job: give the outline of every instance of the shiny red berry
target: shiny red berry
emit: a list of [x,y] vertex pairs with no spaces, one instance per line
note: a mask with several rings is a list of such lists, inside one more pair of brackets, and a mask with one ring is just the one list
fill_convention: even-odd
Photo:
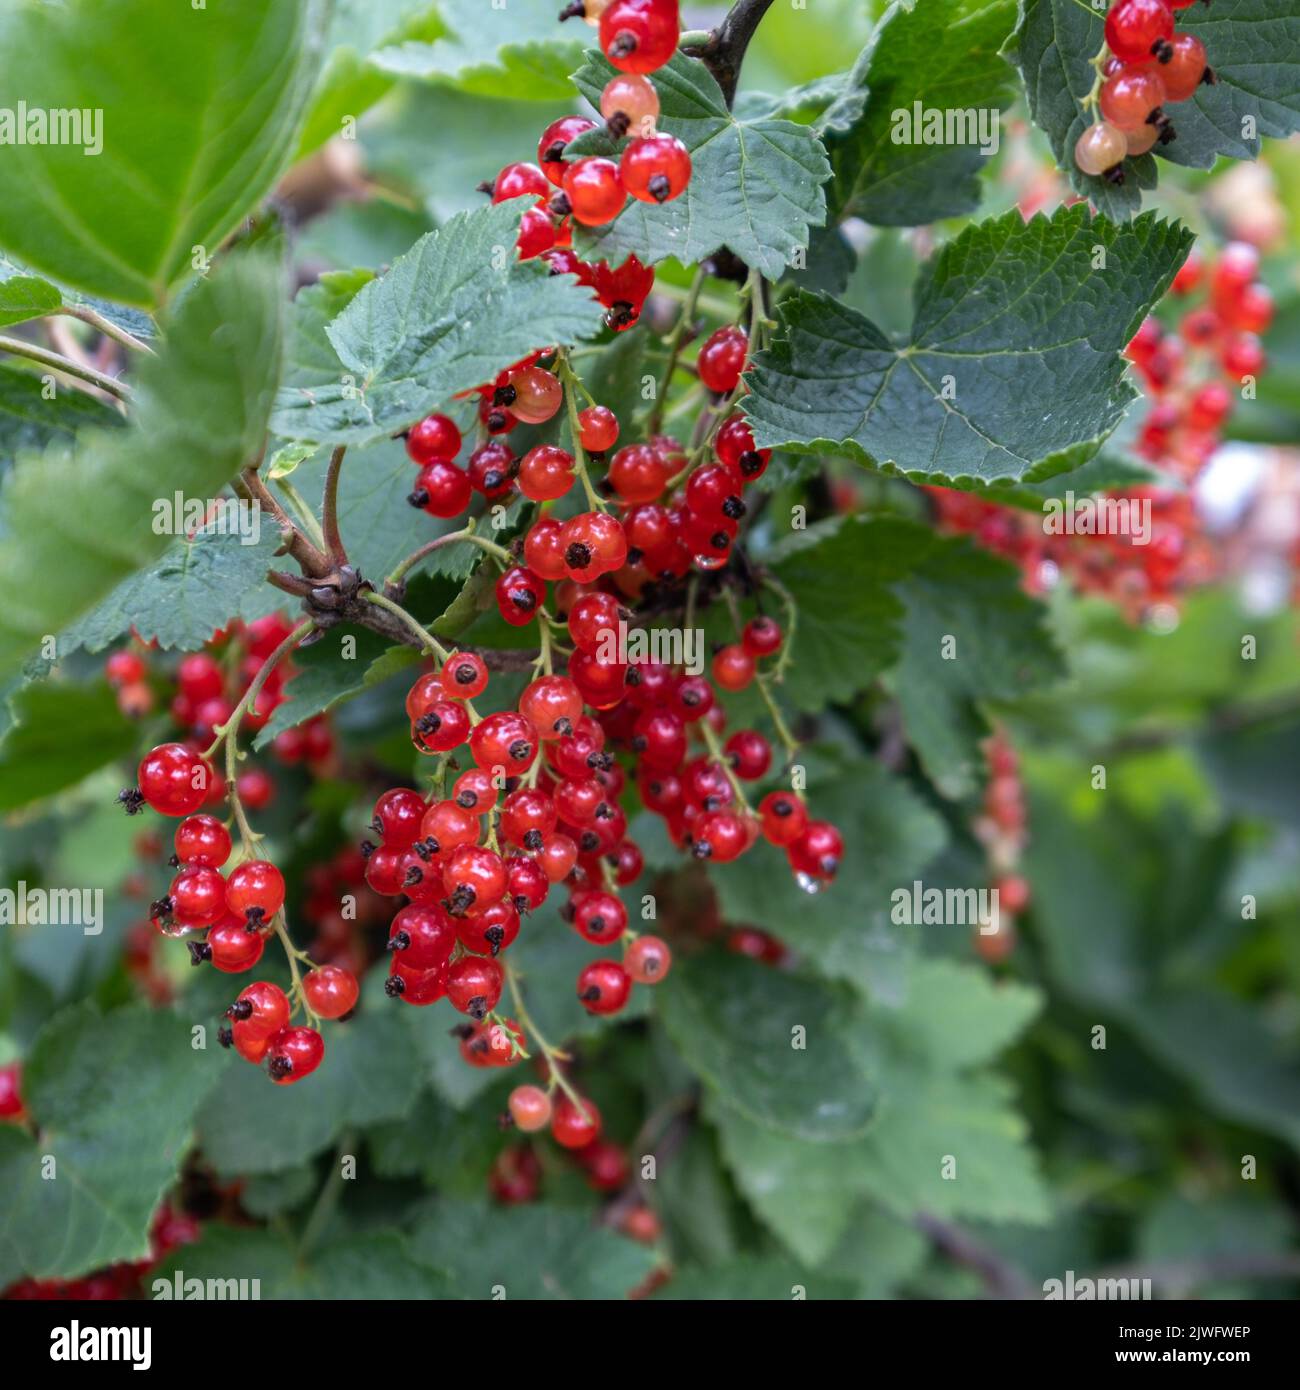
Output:
[[598,1015],[609,1015],[619,1012],[626,1004],[630,995],[632,981],[628,973],[620,963],[610,960],[601,960],[590,963],[580,972],[577,982],[577,994],[587,1012]]
[[716,329],[701,347],[697,361],[697,367],[701,381],[709,390],[719,394],[726,394],[734,391],[738,384],[745,365],[748,348],[747,334],[737,326],[731,325]]
[[303,995],[310,1010],[321,1018],[333,1020],[343,1017],[355,1008],[359,994],[359,984],[353,972],[337,965],[325,965],[308,972],[303,979]]
[[409,430],[406,437],[406,451],[413,462],[422,467],[435,461],[450,462],[456,458],[462,446],[462,435],[454,421],[442,414],[431,414],[420,421]]
[[201,756],[181,743],[168,743],[154,747],[141,761],[138,768],[139,790],[145,802],[153,809],[168,816],[187,816],[196,811],[206,802],[213,785],[214,772]]
[[676,198],[684,191],[691,177],[691,157],[685,145],[673,136],[658,134],[632,139],[620,158],[619,171],[623,186],[632,197],[640,201],[659,204]]
[[226,863],[232,848],[231,836],[223,823],[214,817],[207,815],[195,815],[187,818],[177,827],[174,838],[175,854],[182,864],[217,869]]
[[317,1030],[305,1027],[293,1027],[285,1029],[272,1039],[267,1054],[267,1071],[272,1080],[281,1085],[293,1084],[314,1072],[322,1064],[325,1048],[323,1039]]

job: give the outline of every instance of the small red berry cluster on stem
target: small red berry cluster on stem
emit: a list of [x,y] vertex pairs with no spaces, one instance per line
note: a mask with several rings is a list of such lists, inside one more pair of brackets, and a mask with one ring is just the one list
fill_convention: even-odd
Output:
[[1105,18],[1105,46],[1092,62],[1098,73],[1093,89],[1083,100],[1085,110],[1095,109],[1099,118],[1079,135],[1074,154],[1076,165],[1085,174],[1103,177],[1116,185],[1124,182],[1124,159],[1146,153],[1158,143],[1167,144],[1177,136],[1165,106],[1188,100],[1202,83],[1213,84],[1216,79],[1202,41],[1191,33],[1175,34],[1175,12],[1191,5],[1195,0],[1115,0]]
[[1015,918],[1030,905],[1030,882],[1017,870],[1025,846],[1027,820],[1017,754],[1003,731],[998,730],[985,742],[984,749],[989,774],[982,809],[972,824],[973,833],[986,850],[993,888],[997,895],[997,931],[976,929],[973,940],[978,954],[991,964],[1002,962],[1016,946]]

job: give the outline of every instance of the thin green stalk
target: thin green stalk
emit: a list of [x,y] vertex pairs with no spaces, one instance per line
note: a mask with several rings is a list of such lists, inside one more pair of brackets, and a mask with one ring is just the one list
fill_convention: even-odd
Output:
[[24,340],[0,335],[0,351],[23,357],[90,384],[122,401],[130,401],[133,393],[126,384],[91,367],[74,361],[52,350]]

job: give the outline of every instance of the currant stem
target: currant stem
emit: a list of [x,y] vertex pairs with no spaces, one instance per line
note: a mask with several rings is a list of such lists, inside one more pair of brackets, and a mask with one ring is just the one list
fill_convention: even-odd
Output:
[[549,1090],[558,1086],[585,1118],[589,1115],[582,1099],[563,1075],[557,1063],[562,1060],[568,1060],[568,1055],[553,1047],[546,1039],[529,1013],[523,1000],[519,978],[512,964],[505,963],[504,970],[516,1017],[546,1059],[550,1073]]
[[764,573],[761,579],[761,585],[774,593],[781,604],[785,621],[782,648],[776,664],[771,673],[772,682],[780,685],[790,664],[794,638],[797,628],[798,608],[793,596],[785,586],[769,574]]
[[320,523],[306,501],[292,484],[285,478],[275,479],[277,485],[293,507],[309,537],[323,554],[328,554],[329,549]]
[[149,345],[86,305],[66,305],[55,311],[59,314],[76,318],[89,325],[99,332],[126,347],[153,356],[153,350]]
[[742,811],[752,817],[754,813],[748,801],[743,787],[722,747],[717,734],[706,717],[698,722],[697,726],[700,730],[711,757],[720,764],[732,787]]
[[556,356],[556,373],[565,388],[565,397],[572,440],[575,470],[582,485],[590,510],[608,512],[607,504],[594,492],[588,473],[586,455],[581,443],[581,427],[578,415],[576,391],[583,389],[565,353],[562,349]]
[[306,1256],[319,1237],[339,1203],[343,1188],[343,1159],[355,1148],[355,1135],[347,1130],[340,1138],[331,1171],[321,1189],[304,1226],[297,1245],[297,1256],[300,1261]]
[[332,560],[340,565],[347,563],[347,555],[340,532],[338,518],[338,489],[342,464],[346,449],[346,445],[340,445],[332,452],[325,481],[322,505],[323,531],[323,545]]
[[132,400],[132,392],[126,384],[93,368],[34,343],[0,334],[0,351],[27,358],[96,387],[125,402]]
[[[366,600],[384,609],[396,617],[415,635],[421,640],[425,649],[437,657],[441,666],[449,659],[450,653],[401,605],[381,594],[369,589],[363,594]],[[482,721],[472,702],[466,700],[464,706],[473,726]]]
[[1110,55],[1110,51],[1107,43],[1103,41],[1102,49],[1088,63],[1095,69],[1095,76],[1093,84],[1089,92],[1081,101],[1081,106],[1085,112],[1090,111],[1098,105],[1100,90],[1103,84],[1103,68]]
[[472,518],[464,528],[435,538],[422,546],[399,563],[385,580],[385,588],[396,588],[407,574],[425,557],[446,546],[461,542],[467,542],[475,545],[507,566],[513,563],[513,558],[507,550],[475,532],[476,523]]
[[441,664],[449,658],[449,651],[411,615],[398,603],[375,591],[367,591],[364,596],[366,600],[388,611],[405,624],[411,632],[419,638],[428,652],[436,656]]
[[[227,745],[227,757],[229,762],[231,748],[237,741],[239,727],[247,711],[254,706],[256,699],[277,664],[292,651],[314,626],[314,619],[305,617],[265,660],[226,722],[214,728],[214,739],[202,756],[210,761],[224,741]],[[233,784],[230,792],[234,798]]]

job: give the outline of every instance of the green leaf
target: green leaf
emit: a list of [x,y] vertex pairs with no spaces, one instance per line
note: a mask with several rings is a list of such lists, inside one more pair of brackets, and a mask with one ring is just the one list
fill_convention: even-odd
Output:
[[[1161,158],[1193,168],[1209,169],[1219,156],[1253,159],[1259,156],[1262,136],[1282,138],[1300,128],[1300,87],[1294,55],[1300,50],[1300,11],[1293,5],[1279,6],[1269,0],[1236,0],[1209,8],[1198,6],[1178,13],[1178,31],[1194,34],[1205,43],[1209,63],[1219,79],[1213,86],[1200,86],[1191,98],[1167,107],[1178,136],[1171,144],[1156,147]],[[1119,189],[1102,178],[1083,175],[1074,164],[1074,144],[1094,117],[1085,114],[1081,102],[1091,92],[1095,73],[1089,62],[1103,45],[1105,11],[1069,0],[1022,0],[1019,23],[1008,53],[1021,69],[1034,121],[1046,132],[1057,160],[1075,188],[1113,217],[1129,215],[1140,206],[1141,190],[1155,187],[1157,164],[1151,154],[1125,161],[1126,181]]]
[[162,303],[177,283],[191,273],[196,247],[211,256],[272,186],[286,160],[314,74],[319,7],[314,0],[224,0],[220,7],[160,6],[148,0],[72,0],[64,5],[8,6],[0,20],[0,89],[34,109],[97,113],[78,143],[6,145],[6,193],[0,204],[0,242],[28,265],[88,292],[147,308]]
[[[145,1287],[152,1299],[188,1297],[225,1298],[251,1297],[281,1300],[329,1300],[362,1299],[394,1303],[406,1300],[434,1300],[454,1296],[443,1278],[413,1258],[408,1240],[392,1231],[350,1235],[323,1243],[308,1252],[299,1251],[284,1235],[271,1230],[227,1227],[213,1223],[206,1225],[198,1242],[180,1247],[146,1276]],[[243,1296],[238,1281],[247,1281]]]
[[97,399],[78,390],[58,386],[50,397],[39,375],[7,363],[0,363],[0,465],[10,462],[21,452],[38,450],[53,442],[69,443],[79,430],[95,427],[114,428],[124,423],[119,413]]
[[[254,543],[246,544],[238,533],[209,531],[178,539],[155,565],[126,579],[100,604],[59,637],[58,646],[62,657],[78,646],[97,653],[133,629],[142,640],[166,650],[194,651],[236,617],[255,618],[267,600],[266,576],[281,543],[278,530],[267,523]],[[277,607],[289,600],[280,595]]]
[[592,35],[580,21],[557,24],[558,8],[547,4],[486,5],[482,0],[438,0],[437,8],[450,33],[431,42],[410,41],[381,48],[372,59],[377,68],[394,76],[443,81],[462,91],[485,96],[535,100],[572,100],[570,76]]
[[[191,1048],[189,1029],[170,1014],[133,1007],[102,1016],[86,1003],[52,1017],[37,1039],[24,1068],[24,1097],[39,1127],[39,1141],[9,1125],[0,1130],[0,1185],[6,1193],[5,1211],[0,1220],[0,1282],[7,1284],[20,1275],[67,1279],[116,1262],[145,1258],[149,1252],[148,1225],[158,1201],[175,1178],[189,1141],[192,1115],[222,1060]],[[49,1155],[55,1163],[53,1178],[43,1167]]]
[[76,783],[100,767],[130,753],[137,744],[138,731],[120,711],[114,694],[103,681],[79,685],[40,680],[24,687],[10,700],[14,722],[0,740],[0,812],[40,800]]
[[1046,627],[1046,608],[1023,592],[1019,569],[964,539],[939,540],[896,589],[905,609],[903,653],[895,679],[908,738],[941,794],[950,799],[971,794],[983,770],[980,742],[991,732],[977,702],[1014,699],[1062,677],[1065,664]]
[[[856,1066],[836,1027],[835,1011],[843,999],[827,985],[770,968],[747,958],[710,953],[682,962],[656,991],[656,1002],[666,1028],[683,1060],[729,1105],[754,1123],[812,1141],[839,1141],[864,1131],[875,1109],[875,1088]],[[806,1046],[797,1046],[799,1028],[806,1030]]]
[[[291,728],[350,699],[415,661],[418,655],[412,648],[392,647],[388,640],[368,630],[342,626],[328,629],[319,640],[295,653],[294,661],[298,669],[284,687],[284,698],[257,736],[253,747],[263,749],[284,729]],[[404,654],[400,666],[393,660],[397,654]]]
[[796,602],[798,617],[791,662],[780,689],[796,708],[815,712],[829,702],[851,698],[896,660],[901,644],[904,609],[892,588],[933,544],[932,534],[924,527],[898,518],[834,519],[795,533],[775,546],[769,560],[777,576]]
[[59,632],[119,583],[167,549],[169,538],[153,531],[154,503],[159,495],[210,498],[261,448],[274,381],[278,378],[280,341],[278,273],[257,256],[232,256],[178,305],[169,322],[164,352],[141,363],[132,425],[130,429],[84,433],[74,449],[21,458],[6,478],[0,497],[0,583],[11,596],[0,615],[0,674],[12,669],[47,635]]
[[552,277],[545,262],[517,260],[513,248],[521,202],[513,200],[454,218],[447,226],[424,237],[379,280],[364,287],[325,331],[339,360],[312,373],[298,372],[280,394],[272,425],[285,438],[338,443],[365,443],[397,433],[457,393],[492,379],[500,369],[538,349],[592,335],[600,328],[602,310],[589,291],[567,276]]
[[913,326],[907,344],[896,348],[872,322],[828,298],[800,292],[781,305],[779,334],[746,376],[752,390],[743,403],[760,444],[806,452],[838,452],[917,481],[970,485],[1004,479],[1039,479],[1080,465],[1096,453],[1136,394],[1119,353],[1146,312],[1162,296],[1191,246],[1191,232],[1149,214],[1121,226],[1078,205],[1025,223],[1017,211],[967,228],[923,268],[915,289]]
[[383,967],[366,978],[361,1005],[354,1018],[328,1027],[324,1062],[311,1077],[292,1087],[274,1086],[262,1069],[242,1064],[228,1070],[196,1118],[199,1137],[206,1157],[221,1173],[276,1173],[295,1167],[328,1147],[344,1130],[402,1118],[414,1103],[419,1085],[418,1075],[402,1059],[407,1056],[405,1033],[397,1011],[401,1005],[382,994]]
[[1018,1038],[1041,1009],[1044,1001],[1038,989],[1012,980],[994,980],[983,968],[940,957],[917,957],[911,962],[908,974],[906,1000],[901,1009],[899,1028],[911,1053],[922,1057],[931,1068],[957,1070],[988,1063]]
[[495,1299],[503,1290],[506,1301],[530,1300],[619,1299],[640,1284],[653,1266],[655,1255],[645,1247],[594,1225],[591,1217],[580,1211],[540,1205],[508,1207],[489,1206],[486,1201],[455,1201],[440,1199],[429,1203],[410,1227],[409,1246],[414,1257],[429,1268],[445,1272],[455,1295],[466,1299]]
[[354,122],[392,88],[393,78],[377,70],[371,60],[377,49],[438,26],[431,17],[435,8],[426,0],[335,0],[325,40],[328,56],[316,82],[294,157],[299,160],[342,132],[346,121]]
[[[919,225],[974,211],[981,199],[979,172],[999,145],[998,114],[1012,103],[1017,89],[1013,72],[999,51],[1015,24],[1015,0],[911,0],[890,6],[877,25],[870,44],[849,76],[848,87],[866,96],[864,110],[845,132],[827,131],[825,137],[834,175],[827,196],[834,216],[857,216],[875,225]],[[926,142],[928,120],[950,120],[956,112],[971,122],[954,129],[961,142],[948,141],[941,126],[939,140]],[[977,121],[992,119],[992,128],[979,131]],[[923,116],[918,130],[917,103]]]
[[[780,119],[740,120],[728,110],[719,85],[702,63],[678,53],[653,75],[662,108],[656,128],[681,140],[692,153],[692,178],[681,196],[660,206],[632,200],[610,224],[580,232],[578,244],[615,264],[634,254],[646,265],[673,257],[684,263],[700,262],[724,246],[769,278],[778,279],[798,249],[808,246],[810,228],[826,221],[823,185],[831,172],[823,147],[811,128]],[[593,53],[573,78],[580,91],[598,107],[600,92],[616,71],[603,57]],[[599,129],[578,138],[569,153],[608,153],[614,146]]]
[[46,315],[60,308],[63,301],[62,296],[55,286],[41,278],[12,272],[12,268],[0,260],[0,326],[8,326]]
[[[1015,1107],[1013,1089],[1003,1078],[982,1074],[963,1076],[922,1070],[898,1074],[886,1088],[878,1121],[851,1154],[843,1155],[845,1166],[855,1172],[861,1191],[898,1216],[909,1218],[922,1211],[940,1217],[1040,1224],[1049,1218],[1048,1200],[1028,1138],[1028,1126]],[[944,1176],[948,1158],[955,1160],[955,1176]]]
[[872,996],[897,994],[911,943],[889,920],[890,894],[899,886],[907,886],[943,848],[946,836],[943,822],[912,790],[873,761],[841,760],[835,778],[811,777],[807,798],[818,814],[841,826],[846,842],[844,859],[833,887],[813,896],[798,888],[785,857],[760,846],[742,861],[710,867],[710,877],[724,920],[764,928],[815,963],[820,972],[847,980]]

